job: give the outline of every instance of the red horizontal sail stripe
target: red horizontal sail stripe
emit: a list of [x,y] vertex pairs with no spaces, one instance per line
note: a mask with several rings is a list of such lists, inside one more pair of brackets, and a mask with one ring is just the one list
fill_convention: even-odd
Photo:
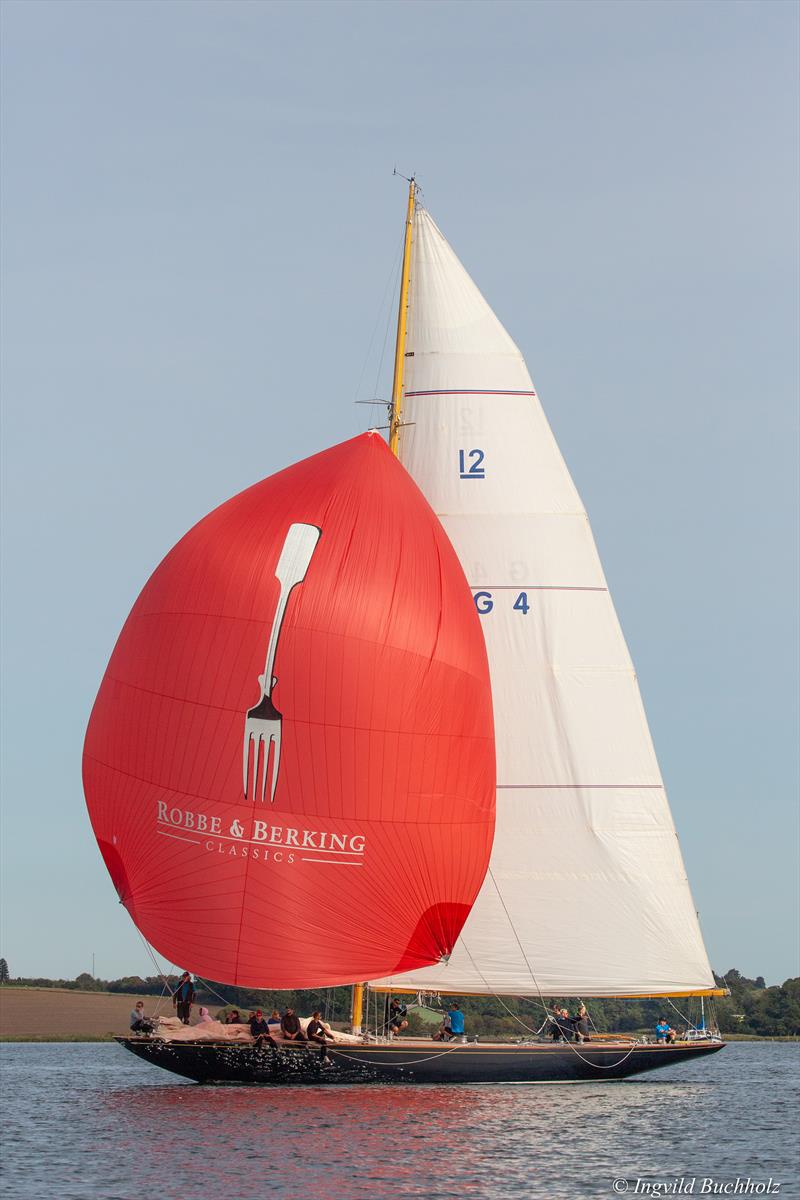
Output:
[[497,790],[556,790],[560,789],[575,790],[588,789],[595,790],[599,789],[618,790],[663,790],[664,784],[585,784],[534,784],[496,785]]
[[498,585],[490,584],[471,584],[470,588],[474,591],[485,590],[489,591],[506,590],[522,591],[539,590],[555,590],[597,592],[608,592],[606,587],[574,585],[545,585],[517,584]]
[[487,395],[510,396],[523,396],[536,397],[535,391],[510,390],[459,389],[435,389],[431,390],[408,391],[403,394],[407,397],[449,395]]

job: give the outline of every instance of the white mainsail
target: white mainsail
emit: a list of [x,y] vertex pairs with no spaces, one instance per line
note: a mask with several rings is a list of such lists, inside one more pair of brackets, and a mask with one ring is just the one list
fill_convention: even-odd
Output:
[[489,873],[448,963],[373,983],[377,986],[447,992],[576,996],[652,995],[710,990],[715,988],[631,660],[612,604],[587,518],[518,350],[426,211],[417,208],[413,231],[400,458],[437,512],[461,559],[482,616],[491,669],[497,744],[497,826]]

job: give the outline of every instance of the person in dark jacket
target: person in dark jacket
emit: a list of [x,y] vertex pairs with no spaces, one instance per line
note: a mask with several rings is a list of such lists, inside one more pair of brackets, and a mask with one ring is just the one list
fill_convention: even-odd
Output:
[[551,1035],[555,1041],[565,1040],[569,1042],[573,1040],[574,1034],[574,1027],[568,1013],[566,1008],[555,1006],[552,1011],[551,1022]]
[[266,1044],[270,1045],[273,1049],[277,1049],[277,1044],[274,1039],[270,1034],[268,1024],[264,1018],[261,1010],[256,1010],[249,1023],[250,1032],[256,1043],[257,1048],[260,1049]]
[[288,1040],[305,1042],[307,1040],[301,1026],[299,1018],[295,1014],[293,1009],[287,1007],[281,1021],[281,1032],[283,1037]]
[[195,996],[195,991],[190,972],[184,971],[172,996],[173,1005],[176,1009],[177,1016],[184,1024],[189,1025],[192,1004]]
[[572,1019],[571,1023],[573,1027],[576,1039],[579,1042],[589,1040],[589,1016],[585,1005],[580,1004],[577,1013]]
[[400,1034],[400,1032],[408,1027],[407,1012],[407,1006],[398,999],[393,997],[389,1008],[388,1019],[384,1029],[390,1037],[394,1037]]
[[321,1021],[321,1015],[319,1011],[314,1011],[306,1029],[306,1035],[309,1041],[315,1042],[321,1045],[320,1059],[324,1062],[327,1058],[327,1051],[326,1046],[327,1040],[334,1040],[333,1036]]

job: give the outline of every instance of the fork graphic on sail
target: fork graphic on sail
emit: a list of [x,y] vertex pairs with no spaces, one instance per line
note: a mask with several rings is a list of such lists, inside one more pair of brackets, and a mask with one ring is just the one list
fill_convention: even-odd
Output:
[[[280,592],[269,641],[264,672],[258,679],[261,691],[259,702],[246,712],[243,751],[243,785],[245,798],[255,799],[259,794],[263,804],[266,793],[268,774],[270,779],[270,802],[274,801],[280,761],[282,716],[273,703],[271,694],[278,679],[273,673],[282,624],[292,589],[303,581],[321,533],[318,527],[310,524],[296,523],[289,526],[274,574],[280,583]],[[270,749],[271,753],[271,773],[269,773]],[[252,769],[250,751],[252,742]]]

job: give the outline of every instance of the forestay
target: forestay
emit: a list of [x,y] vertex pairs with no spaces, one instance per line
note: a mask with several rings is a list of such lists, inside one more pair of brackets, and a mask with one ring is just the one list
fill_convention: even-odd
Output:
[[584,509],[541,408],[524,360],[427,212],[417,209],[412,246],[409,321],[400,456],[442,521],[464,566],[481,618],[489,655],[497,742],[497,826],[489,873],[448,964],[378,981],[384,985],[454,992],[599,996],[682,992],[714,988],[714,984],[632,665],[615,613]]

